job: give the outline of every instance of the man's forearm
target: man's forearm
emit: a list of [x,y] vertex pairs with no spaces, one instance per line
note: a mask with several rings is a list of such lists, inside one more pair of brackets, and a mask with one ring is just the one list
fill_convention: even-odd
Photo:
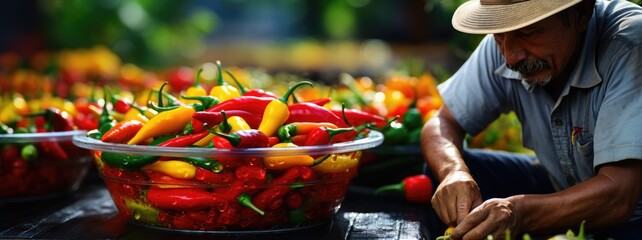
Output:
[[553,233],[579,227],[579,222],[586,220],[586,227],[595,229],[625,222],[629,219],[640,195],[642,178],[639,173],[642,169],[642,161],[636,160],[630,160],[626,162],[602,167],[599,173],[594,177],[567,189],[556,193],[543,195],[519,195],[508,198],[517,207],[522,225],[520,229],[524,232],[537,233]]
[[461,151],[463,144],[464,133],[454,120],[447,110],[442,109],[438,115],[428,121],[422,130],[421,143],[423,153],[429,167],[440,181],[444,179],[448,174],[459,170],[468,172],[468,169],[464,163],[462,158]]

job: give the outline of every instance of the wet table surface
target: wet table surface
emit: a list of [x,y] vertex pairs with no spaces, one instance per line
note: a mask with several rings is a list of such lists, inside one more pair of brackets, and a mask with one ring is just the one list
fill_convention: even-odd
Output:
[[139,226],[129,222],[119,215],[108,192],[100,180],[89,178],[82,185],[78,192],[61,197],[44,201],[21,203],[6,203],[0,206],[0,238],[7,239],[23,238],[28,239],[149,239],[305,239],[309,240],[320,239],[435,239],[429,232],[430,221],[425,217],[428,211],[427,207],[406,203],[399,195],[376,196],[372,194],[371,188],[355,186],[351,187],[338,213],[331,222],[318,226],[299,230],[276,233],[259,233],[227,234],[207,232],[180,232],[155,229]]

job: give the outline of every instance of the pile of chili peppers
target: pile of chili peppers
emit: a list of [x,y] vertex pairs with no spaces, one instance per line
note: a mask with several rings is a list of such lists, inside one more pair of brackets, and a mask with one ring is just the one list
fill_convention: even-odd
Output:
[[[62,194],[76,189],[86,173],[91,163],[89,151],[74,146],[71,141],[72,134],[80,134],[81,132],[74,131],[77,127],[68,113],[55,107],[48,107],[41,111],[28,113],[17,116],[16,120],[5,123],[0,121],[0,183],[0,200],[10,202],[28,199],[50,197]],[[45,138],[51,132],[61,132],[70,133],[67,135],[58,135]]]
[[[224,155],[208,158],[141,155],[93,150],[97,165],[120,212],[134,221],[164,228],[191,230],[259,230],[293,228],[318,224],[329,221],[336,212],[359,165],[361,151],[318,155],[286,155],[245,156]],[[218,63],[218,85],[208,91],[199,85],[200,71],[196,74],[195,84],[177,96],[163,92],[163,87],[153,92],[158,93],[158,98],[151,97],[147,107],[130,104],[134,112],[117,121],[109,114],[115,99],[106,99],[97,129],[88,132],[88,136],[108,143],[151,146],[231,149],[246,148],[296,148],[300,146],[316,146],[351,141],[366,136],[372,127],[386,122],[383,117],[353,109],[335,111],[324,107],[329,99],[298,102],[294,93],[297,88],[313,86],[310,82],[302,81],[292,85],[284,95],[278,96],[272,92],[244,87]],[[237,87],[224,82],[224,75],[234,79]]]

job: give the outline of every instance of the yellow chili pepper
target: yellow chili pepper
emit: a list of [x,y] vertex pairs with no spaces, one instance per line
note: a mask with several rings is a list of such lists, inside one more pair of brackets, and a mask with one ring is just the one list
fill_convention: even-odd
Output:
[[149,138],[155,137],[160,135],[179,132],[183,130],[184,126],[192,120],[192,115],[195,111],[191,106],[178,106],[177,108],[159,113],[159,114],[149,120],[127,144],[137,144]]
[[231,132],[235,132],[239,130],[247,130],[251,129],[251,128],[247,122],[241,117],[237,116],[232,116],[227,119],[227,123],[230,124],[231,128]]
[[[314,164],[315,160],[314,158],[308,155],[290,155],[286,156],[268,156],[264,157],[264,163],[267,169],[274,170],[280,170],[289,168],[295,166],[310,166]],[[273,145],[272,148],[294,148],[299,147],[295,144],[290,142],[284,142]]]
[[[267,169],[272,170],[281,170],[296,166],[314,166],[319,164],[328,159],[331,155],[328,154],[323,156],[316,159],[309,155],[297,155],[275,156],[267,156],[263,158],[264,164]],[[284,142],[273,145],[272,148],[295,148],[299,146],[291,142]]]
[[333,173],[348,172],[354,169],[358,165],[361,155],[361,151],[354,152],[333,154],[327,159],[312,168],[315,170],[326,173]]
[[146,123],[149,119],[145,116],[140,113],[140,111],[134,108],[131,108],[125,113],[123,121],[137,120],[143,123]]
[[142,168],[146,169],[156,171],[170,176],[175,178],[184,179],[190,179],[194,178],[197,168],[197,167],[189,163],[183,161],[177,160],[169,160],[165,161],[158,161]]
[[262,132],[269,137],[274,135],[277,131],[279,127],[283,125],[288,118],[290,114],[289,109],[287,103],[290,96],[296,88],[304,84],[312,86],[314,85],[308,81],[303,81],[298,83],[293,86],[285,93],[283,97],[276,99],[272,100],[266,107],[264,111],[263,117],[259,126],[258,130]]
[[221,65],[220,61],[217,61],[218,75],[218,85],[214,87],[210,90],[209,95],[217,98],[222,102],[234,98],[241,96],[241,95],[240,91],[236,88],[226,83],[223,79]]
[[[207,95],[207,91],[200,84],[200,76],[203,70],[201,67],[198,72],[196,76],[196,79],[194,85],[190,87],[186,90],[184,95],[189,97],[198,96],[205,96]],[[201,102],[199,100],[191,99],[184,99],[181,95],[181,99],[184,103],[188,104],[199,103]]]

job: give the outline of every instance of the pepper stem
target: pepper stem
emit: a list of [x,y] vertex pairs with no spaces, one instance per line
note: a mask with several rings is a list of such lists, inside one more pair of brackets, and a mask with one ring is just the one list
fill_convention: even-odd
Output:
[[349,132],[355,130],[355,128],[354,127],[344,128],[331,129],[331,128],[324,127],[326,131],[327,131],[329,136],[329,140],[332,141],[335,136],[342,133]]
[[405,188],[405,186],[402,181],[402,183],[393,184],[387,185],[382,186],[376,189],[375,190],[374,194],[379,194],[386,191],[390,191],[403,192]]
[[220,136],[228,140],[232,146],[238,146],[241,140],[239,136],[237,135],[227,134],[220,132],[215,131],[210,129],[209,131],[214,134],[218,136]]
[[295,89],[302,85],[308,85],[313,87],[313,85],[311,82],[307,81],[302,81],[295,84],[295,85],[288,89],[288,91],[283,95],[284,96],[278,99],[281,101],[287,104],[289,98],[292,94]]
[[197,73],[194,85],[192,86],[197,88],[200,87],[200,77],[203,70],[203,68],[200,68]]
[[325,155],[314,160],[314,161],[312,165],[313,166],[315,166],[320,164],[326,160],[331,156],[331,154],[327,154]]
[[206,109],[208,109],[218,104],[220,101],[219,99],[213,96],[187,96],[181,95],[181,98],[191,100],[197,100],[201,102],[202,106]]
[[238,87],[239,90],[241,94],[242,95],[246,93],[248,91],[246,87],[241,84],[238,80],[230,71],[226,70],[224,70],[226,74],[227,74],[231,77]]
[[255,211],[261,215],[265,215],[265,212],[254,205],[251,201],[251,197],[249,194],[245,193],[241,193],[237,198],[238,203],[246,207],[250,208]]
[[216,61],[217,68],[218,72],[218,80],[217,82],[218,86],[223,86],[225,82],[224,83],[222,72],[221,62],[220,61]]
[[368,105],[368,103],[358,90],[355,85],[355,79],[350,75],[346,73],[342,73],[340,77],[341,78],[341,82],[347,86],[348,86],[349,90],[353,93],[356,99],[360,106],[364,106]]

